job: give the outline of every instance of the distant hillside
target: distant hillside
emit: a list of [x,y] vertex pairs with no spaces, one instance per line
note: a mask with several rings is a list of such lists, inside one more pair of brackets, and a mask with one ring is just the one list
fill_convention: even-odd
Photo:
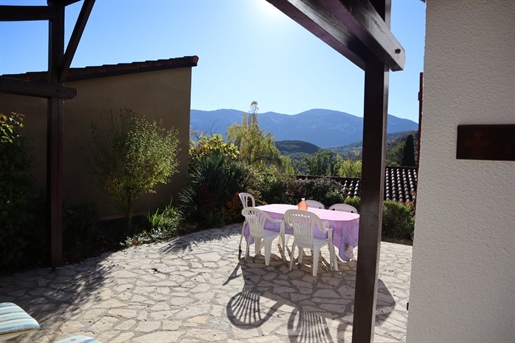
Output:
[[282,155],[287,155],[295,153],[301,153],[314,154],[321,148],[317,146],[308,142],[301,141],[297,140],[288,140],[286,141],[276,141],[275,144],[278,149]]
[[[340,146],[357,142],[362,139],[363,125],[363,118],[342,112],[324,109],[313,109],[294,115],[289,115],[272,112],[260,113],[259,118],[260,128],[272,134],[277,141],[289,140],[293,141],[297,140],[309,142],[322,148]],[[192,130],[209,134],[221,134],[225,136],[228,126],[235,123],[241,123],[243,111],[228,109],[219,109],[221,110],[209,111],[191,110],[191,116],[190,123]],[[388,132],[391,133],[417,130],[418,124],[410,120],[404,119],[389,115],[388,120]]]
[[[418,130],[412,130],[410,131],[396,132],[387,134],[387,149],[391,149],[392,147],[397,145],[402,142],[404,142],[409,134],[412,134],[414,137],[415,147],[418,143]],[[325,149],[327,149],[340,154],[340,155],[345,156],[349,151],[362,150],[362,140],[343,146],[329,147]]]
[[[362,145],[361,141],[344,146],[339,147],[321,148],[311,143],[297,140],[292,141],[276,141],[275,144],[282,155],[288,156],[293,160],[302,160],[304,156],[315,154],[319,149],[330,150],[340,155],[345,159],[350,158],[355,160],[357,150],[361,156]],[[404,132],[388,134],[387,139],[387,153],[391,151],[400,144],[405,142],[408,135],[410,134],[414,136],[415,154],[417,154],[418,138],[418,131],[408,131]]]

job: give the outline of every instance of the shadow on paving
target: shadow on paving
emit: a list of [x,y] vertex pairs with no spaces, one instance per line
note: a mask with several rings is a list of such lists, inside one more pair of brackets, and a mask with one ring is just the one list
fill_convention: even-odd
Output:
[[[99,263],[111,253],[106,253],[101,256],[84,261],[77,265],[67,265],[52,272],[50,268],[37,269],[0,278],[0,302],[14,302],[38,321],[40,329],[31,334],[22,336],[24,340],[38,341],[44,336],[52,341],[60,339],[58,335],[62,326],[67,324],[74,315],[81,312],[81,308],[87,307],[86,303],[97,303],[107,300],[108,296],[101,294],[97,291],[107,282],[106,276],[113,267],[103,265]],[[53,332],[53,336],[48,336],[49,332]]]
[[[171,239],[167,242],[166,246],[162,247],[160,250],[161,253],[175,253],[192,252],[194,247],[202,243],[207,243],[213,241],[223,241],[234,236],[235,233],[232,225],[230,229],[226,229],[222,228],[205,230],[205,232],[199,231],[193,234],[189,234]],[[241,232],[241,225],[240,230]]]
[[[340,271],[331,271],[328,260],[321,256],[318,271],[318,277],[313,277],[311,267],[312,259],[309,254],[304,254],[302,265],[294,265],[292,271],[288,270],[289,265],[284,263],[278,255],[271,255],[271,265],[265,268],[263,256],[258,255],[255,259],[250,257],[246,260],[242,257],[226,281],[225,285],[235,278],[243,277],[245,283],[243,289],[237,294],[231,298],[226,307],[228,318],[233,325],[241,329],[254,329],[277,317],[288,315],[288,334],[290,342],[345,342],[344,334],[348,327],[352,327],[356,270],[356,262],[346,262],[338,261]],[[387,287],[382,281],[378,279],[378,296],[381,300],[376,307],[376,325],[380,325],[388,317],[395,305],[395,301]],[[328,321],[338,321],[337,338],[331,334],[331,326]]]

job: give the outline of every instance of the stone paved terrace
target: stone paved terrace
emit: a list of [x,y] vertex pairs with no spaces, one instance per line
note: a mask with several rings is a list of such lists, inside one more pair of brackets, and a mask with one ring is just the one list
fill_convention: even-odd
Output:
[[[351,342],[356,261],[339,262],[339,272],[328,269],[328,252],[324,247],[317,278],[311,276],[311,256],[304,256],[305,266],[294,266],[292,272],[288,270],[289,259],[282,261],[275,240],[270,267],[264,267],[264,256],[251,257],[246,261],[238,258],[238,246],[241,229],[241,223],[217,229],[213,229],[176,238],[167,242],[145,245],[103,255],[74,265],[66,265],[53,273],[48,269],[38,269],[0,278],[0,302],[15,302],[40,322],[41,330],[13,338],[12,342],[49,342],[80,334],[91,336],[103,342],[335,342]],[[405,338],[412,247],[382,242],[381,249],[375,342],[404,342]]]

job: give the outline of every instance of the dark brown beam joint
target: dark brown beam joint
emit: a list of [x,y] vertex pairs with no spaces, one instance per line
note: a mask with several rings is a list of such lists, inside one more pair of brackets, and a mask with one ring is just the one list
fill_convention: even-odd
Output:
[[[379,14],[369,0],[320,0],[321,4],[334,15],[337,20],[341,22],[357,37],[365,44],[370,51],[371,51],[393,71],[403,70],[406,58],[404,49],[392,33],[384,18]],[[301,0],[304,1],[314,1],[312,0]]]
[[20,95],[33,96],[46,98],[50,98],[73,99],[77,94],[77,90],[73,88],[69,88],[58,85],[51,85],[43,83],[30,82],[4,77],[0,77],[0,92]]
[[331,13],[321,6],[318,1],[308,0],[266,0],[292,19],[340,53],[360,68],[364,70],[367,51],[367,47],[358,39],[343,25],[331,15]]
[[54,15],[54,11],[47,6],[18,6],[0,5],[0,21],[26,21],[47,20],[51,20]]
[[92,10],[95,0],[85,0],[82,7],[78,17],[73,32],[71,36],[59,70],[59,82],[64,82],[68,73],[70,66],[82,35],[90,14]]
[[81,0],[47,0],[47,4],[50,6],[67,6],[69,5],[77,2]]

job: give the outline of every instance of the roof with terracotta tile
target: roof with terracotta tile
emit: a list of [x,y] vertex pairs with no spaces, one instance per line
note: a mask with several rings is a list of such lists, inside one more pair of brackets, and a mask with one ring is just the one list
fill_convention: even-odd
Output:
[[[141,62],[123,63],[111,65],[93,66],[78,68],[70,68],[65,81],[73,81],[90,79],[104,77],[136,73],[153,71],[177,68],[192,67],[197,66],[198,60],[198,56],[184,56],[184,57]],[[47,79],[47,72],[30,72],[22,74],[6,74],[1,76],[25,80],[28,81],[43,81]]]
[[[416,167],[390,167],[386,166],[385,171],[384,200],[391,200],[406,203],[415,201],[418,179]],[[360,189],[361,178],[330,177],[342,184],[342,185],[348,197],[361,196]],[[316,176],[302,176],[299,178],[319,178]]]

